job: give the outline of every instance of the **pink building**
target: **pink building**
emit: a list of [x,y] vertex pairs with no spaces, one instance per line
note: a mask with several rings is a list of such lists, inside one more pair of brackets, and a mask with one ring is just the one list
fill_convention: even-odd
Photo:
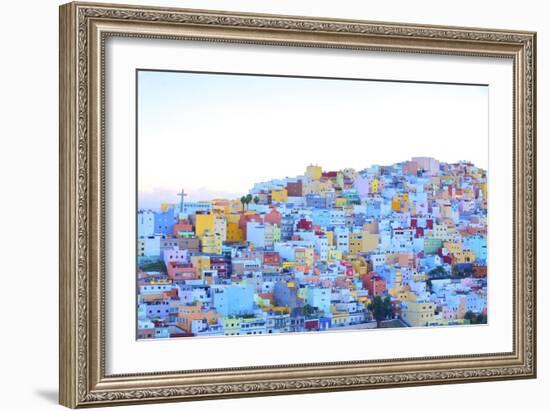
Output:
[[419,166],[417,162],[415,161],[408,161],[404,163],[403,168],[403,173],[406,174],[416,175],[418,171]]
[[363,198],[368,196],[370,188],[370,182],[368,178],[364,177],[360,174],[359,173],[356,177],[355,182],[355,187],[358,194],[360,198]]
[[277,225],[279,228],[281,225],[281,214],[279,213],[275,207],[272,207],[270,211],[264,217],[264,221],[265,223],[269,223],[273,225]]
[[411,162],[415,162],[418,164],[418,168],[421,169],[425,170],[429,176],[435,176],[439,174],[439,161],[435,159],[427,157],[413,157]]

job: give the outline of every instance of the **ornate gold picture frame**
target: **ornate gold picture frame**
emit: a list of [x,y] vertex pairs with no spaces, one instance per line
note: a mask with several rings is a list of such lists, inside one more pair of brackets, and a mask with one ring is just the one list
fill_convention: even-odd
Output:
[[[84,3],[77,2],[60,6],[60,403],[70,408],[137,403],[270,395],[528,378],[536,377],[536,34],[529,32],[327,19],[316,18]],[[375,360],[311,363],[181,371],[110,375],[106,373],[105,258],[105,209],[110,206],[105,200],[106,171],[105,120],[105,41],[113,37],[152,39],[195,40],[210,42],[384,51],[406,53],[501,58],[513,61],[513,172],[513,220],[510,225],[514,240],[513,257],[513,350],[509,352]]]

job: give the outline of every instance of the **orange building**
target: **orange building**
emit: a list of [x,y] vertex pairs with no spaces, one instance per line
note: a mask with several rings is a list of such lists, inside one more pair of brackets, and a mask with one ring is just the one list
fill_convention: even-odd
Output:
[[383,278],[379,276],[374,272],[370,272],[362,277],[363,287],[369,291],[369,295],[373,296],[377,296],[382,294],[386,291],[387,287],[386,282]]
[[168,263],[167,268],[167,274],[170,279],[175,280],[185,280],[196,279],[197,276],[196,269],[192,264],[181,263],[173,261]]
[[197,320],[200,321],[204,321],[210,324],[216,324],[220,318],[220,314],[213,310],[203,311],[199,302],[195,305],[191,306],[183,305],[179,307],[178,312],[178,327],[187,332],[191,334],[192,330],[193,322]]
[[240,217],[238,227],[243,233],[243,240],[246,240],[246,233],[247,223],[249,222],[253,222],[263,223],[261,216],[257,214],[242,214]]
[[187,232],[193,232],[193,227],[189,222],[189,221],[185,219],[180,219],[179,222],[174,225],[173,230],[173,236],[175,237],[179,237],[180,233]]

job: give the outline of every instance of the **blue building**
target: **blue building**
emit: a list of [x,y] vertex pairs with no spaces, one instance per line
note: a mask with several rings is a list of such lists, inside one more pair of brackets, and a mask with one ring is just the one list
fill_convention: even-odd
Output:
[[174,225],[176,223],[177,217],[174,207],[169,207],[166,211],[162,212],[155,212],[155,222],[154,220],[155,227],[155,234],[163,234],[165,235],[172,234]]
[[223,286],[216,289],[213,294],[213,304],[217,312],[223,316],[244,315],[248,315],[253,314],[255,308],[254,299],[254,286],[251,284],[230,284],[232,285]]
[[306,194],[306,206],[309,207],[317,209],[326,209],[326,199],[323,197],[319,195],[312,194],[308,194],[307,196]]
[[294,234],[295,218],[291,215],[286,215],[282,217],[281,222],[281,237],[283,241],[287,241],[291,239],[292,235]]
[[312,220],[313,224],[318,225],[322,227],[328,227],[330,224],[331,219],[330,216],[330,209],[324,208],[326,209],[321,209],[317,208],[312,211]]
[[481,235],[475,235],[473,236],[467,237],[463,239],[463,244],[464,248],[470,249],[475,255],[477,260],[487,260],[487,244],[486,237]]
[[367,217],[372,218],[379,219],[381,215],[381,204],[380,200],[368,200],[367,205],[367,211],[366,213]]

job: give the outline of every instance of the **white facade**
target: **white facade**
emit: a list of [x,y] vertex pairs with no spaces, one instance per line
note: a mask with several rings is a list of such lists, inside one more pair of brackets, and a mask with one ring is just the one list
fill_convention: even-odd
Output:
[[147,295],[165,293],[163,292],[168,292],[172,289],[172,285],[170,284],[153,284],[151,285],[140,285],[139,290],[140,294]]
[[333,226],[342,226],[346,224],[346,215],[343,210],[335,209],[330,209],[330,225]]
[[161,253],[161,236],[159,235],[157,236],[150,236],[142,238],[138,240],[138,256],[147,257],[160,257]]
[[306,302],[311,306],[315,307],[321,310],[326,314],[330,314],[331,300],[331,288],[311,288],[307,290]]
[[155,213],[151,210],[139,210],[137,216],[137,230],[139,238],[151,236],[154,234],[155,220]]
[[268,223],[264,224],[253,221],[247,222],[247,241],[253,244],[257,248],[269,248],[273,246],[273,226]]
[[323,235],[317,235],[313,232],[300,232],[300,236],[305,240],[311,241],[314,245],[315,251],[319,256],[320,261],[327,261],[328,259],[329,246],[327,237]]
[[336,227],[334,231],[334,240],[337,251],[338,250],[344,253],[348,253],[349,251],[349,229],[348,229],[344,227]]
[[163,250],[163,256],[164,262],[167,266],[171,262],[185,263],[189,263],[189,250],[183,250],[178,247],[172,247]]
[[180,219],[184,218],[188,218],[189,215],[193,215],[199,212],[209,213],[211,211],[212,207],[210,202],[198,201],[200,202],[186,202],[183,204],[183,208],[182,210],[179,204],[175,210],[179,211],[179,217]]

